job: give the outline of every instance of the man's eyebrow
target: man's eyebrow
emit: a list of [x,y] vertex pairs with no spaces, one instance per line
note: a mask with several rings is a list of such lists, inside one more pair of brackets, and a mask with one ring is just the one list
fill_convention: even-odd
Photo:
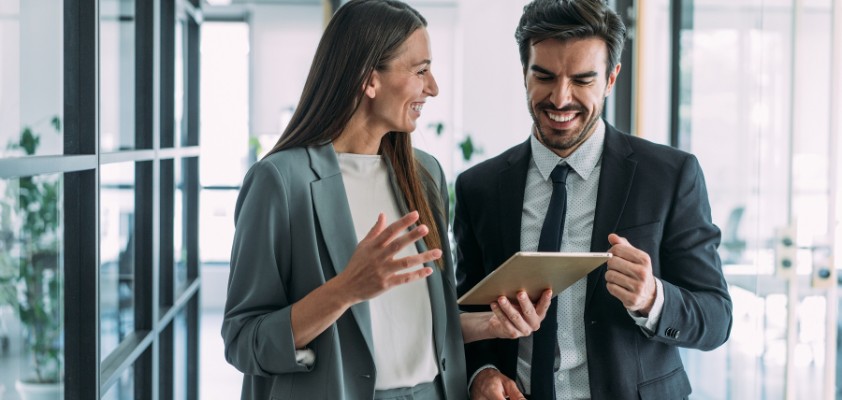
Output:
[[594,71],[590,71],[588,72],[581,73],[577,74],[575,74],[571,77],[574,79],[582,79],[593,78],[598,76],[598,72]]
[[531,65],[530,68],[532,71],[548,75],[555,76],[555,73],[552,72],[540,66],[536,65]]

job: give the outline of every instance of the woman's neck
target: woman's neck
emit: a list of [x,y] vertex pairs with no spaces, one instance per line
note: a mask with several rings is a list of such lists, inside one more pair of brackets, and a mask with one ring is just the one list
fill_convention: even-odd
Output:
[[388,132],[383,132],[373,127],[359,116],[360,113],[356,113],[351,119],[338,137],[333,143],[335,151],[339,153],[366,154],[378,154],[382,138]]

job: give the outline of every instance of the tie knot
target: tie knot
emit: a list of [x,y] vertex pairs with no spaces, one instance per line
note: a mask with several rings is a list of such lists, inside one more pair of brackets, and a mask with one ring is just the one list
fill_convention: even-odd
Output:
[[563,183],[561,184],[566,184],[566,179],[571,168],[566,164],[558,164],[551,173],[550,177],[554,184]]

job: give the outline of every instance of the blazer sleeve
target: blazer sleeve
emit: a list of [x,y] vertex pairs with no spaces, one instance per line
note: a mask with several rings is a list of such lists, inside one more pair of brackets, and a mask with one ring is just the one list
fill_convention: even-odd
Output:
[[651,339],[673,345],[708,350],[714,349],[724,343],[729,336],[732,323],[732,304],[717,251],[720,240],[720,230],[712,223],[710,206],[702,171],[695,157],[688,156],[682,167],[673,197],[672,206],[667,218],[660,255],[661,272],[664,294],[664,303],[656,334]]
[[290,319],[291,305],[283,277],[290,264],[290,221],[288,197],[283,178],[275,166],[268,162],[262,161],[255,164],[247,174],[237,201],[235,216],[235,233],[232,251],[228,292],[222,329],[226,360],[245,374],[264,376],[309,371],[312,367],[296,361],[296,353]]
[[[486,274],[483,261],[481,248],[472,226],[470,210],[474,209],[468,203],[463,173],[457,178],[455,186],[455,213],[453,226],[454,236],[456,243],[456,265],[457,293],[460,297],[484,278]],[[488,339],[465,344],[466,372],[468,377],[473,376],[476,371],[488,365],[500,366],[495,345],[500,339]],[[462,312],[471,312],[490,311],[489,306],[460,306]]]

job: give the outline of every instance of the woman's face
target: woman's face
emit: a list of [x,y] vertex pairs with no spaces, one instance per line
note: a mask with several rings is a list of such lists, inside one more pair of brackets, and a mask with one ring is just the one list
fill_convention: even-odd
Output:
[[427,97],[432,97],[438,95],[438,87],[430,69],[432,59],[428,33],[423,27],[416,30],[401,46],[396,57],[388,63],[385,70],[374,71],[372,77],[372,86],[366,88],[366,93],[371,99],[371,121],[386,132],[413,132],[416,127],[416,121],[420,116]]

